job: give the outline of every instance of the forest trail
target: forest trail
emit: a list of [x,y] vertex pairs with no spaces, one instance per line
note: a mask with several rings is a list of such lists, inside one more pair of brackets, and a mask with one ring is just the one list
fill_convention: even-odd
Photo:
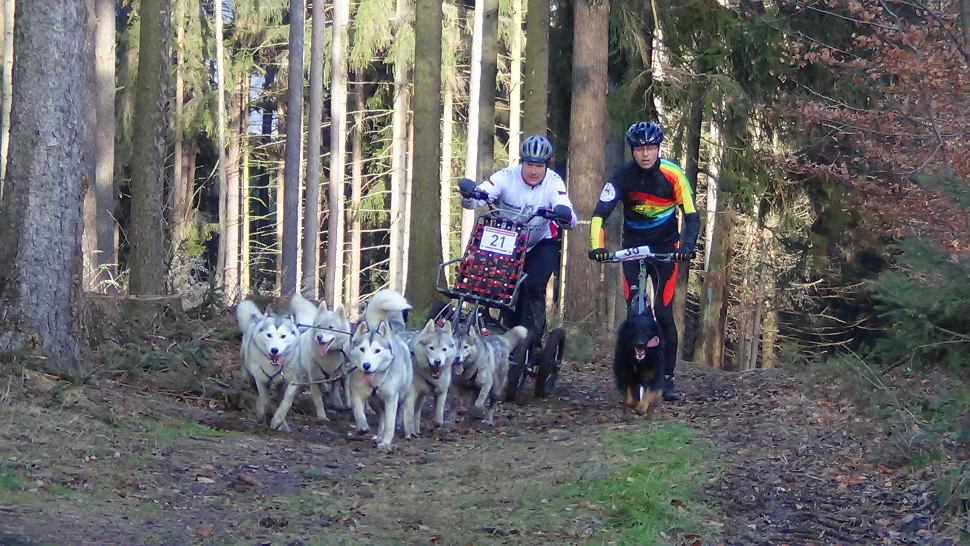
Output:
[[[334,413],[329,423],[319,423],[303,415],[291,416],[292,434],[275,433],[254,425],[247,413],[217,411],[214,404],[189,403],[177,397],[100,378],[82,389],[89,403],[109,413],[114,432],[76,431],[74,445],[55,445],[54,438],[17,429],[17,421],[32,415],[53,421],[46,410],[5,408],[0,437],[0,475],[30,453],[45,453],[32,464],[31,482],[76,489],[85,482],[108,487],[104,501],[89,503],[60,499],[18,504],[37,487],[11,487],[11,497],[0,501],[0,544],[277,544],[291,546],[318,544],[437,544],[432,530],[426,542],[385,541],[381,526],[431,528],[426,518],[398,514],[383,523],[377,508],[395,502],[396,480],[408,473],[432,470],[445,476],[474,457],[488,457],[487,435],[496,434],[530,443],[537,465],[554,463],[577,440],[610,426],[650,427],[651,422],[623,420],[618,393],[613,390],[609,357],[601,356],[586,364],[566,362],[555,397],[502,406],[492,427],[460,420],[431,431],[413,441],[396,440],[391,454],[378,451],[369,440],[350,435],[350,414]],[[663,404],[654,423],[680,422],[696,430],[711,443],[722,466],[705,485],[700,499],[714,507],[709,545],[786,545],[956,544],[934,515],[935,497],[930,480],[908,465],[871,420],[858,415],[846,401],[828,399],[834,388],[808,388],[802,375],[782,369],[737,373],[713,371],[685,363],[678,370],[678,384],[687,395],[683,402]],[[143,426],[125,419],[138,416],[161,422],[171,415],[235,433],[222,436],[197,432],[139,444],[131,439]],[[598,543],[579,536],[478,535],[470,544]],[[293,495],[316,496],[331,503],[314,507],[285,501]],[[69,432],[76,420],[56,423],[56,429]],[[311,536],[332,537],[333,541],[309,542]],[[117,465],[134,458],[127,473]],[[700,544],[680,539],[670,544]]]

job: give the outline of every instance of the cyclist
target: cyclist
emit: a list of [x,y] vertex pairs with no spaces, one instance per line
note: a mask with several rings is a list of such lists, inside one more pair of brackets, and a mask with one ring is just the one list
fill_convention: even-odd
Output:
[[[528,243],[524,271],[527,275],[521,287],[515,313],[505,317],[510,326],[522,325],[529,330],[533,344],[538,346],[545,330],[545,298],[546,286],[553,272],[559,266],[562,245],[559,229],[570,229],[576,226],[578,218],[567,195],[564,180],[547,166],[553,155],[553,146],[545,136],[533,135],[523,140],[520,147],[520,163],[496,172],[479,185],[468,179],[462,179],[459,183],[463,207],[470,210],[485,204],[472,196],[477,191],[485,192],[494,215],[519,223],[527,221]],[[552,209],[556,220],[532,216],[538,208]]]
[[[677,334],[672,308],[679,261],[688,261],[693,257],[700,226],[699,216],[695,210],[691,188],[682,169],[672,161],[659,157],[659,147],[665,135],[656,123],[641,121],[630,126],[626,133],[626,139],[631,149],[633,159],[616,170],[603,188],[591,219],[591,244],[590,259],[603,262],[609,259],[610,252],[605,249],[604,224],[618,202],[622,201],[624,218],[621,248],[629,248],[648,245],[654,253],[675,253],[675,262],[661,262],[648,259],[648,270],[653,286],[659,288],[654,306],[654,314],[665,342],[665,383],[662,397],[667,401],[675,401],[683,399],[672,379],[678,353]],[[636,260],[623,263],[624,291],[628,307],[639,289],[645,288],[636,286],[639,269]],[[678,206],[682,207],[684,218],[684,235],[679,234],[676,212]]]

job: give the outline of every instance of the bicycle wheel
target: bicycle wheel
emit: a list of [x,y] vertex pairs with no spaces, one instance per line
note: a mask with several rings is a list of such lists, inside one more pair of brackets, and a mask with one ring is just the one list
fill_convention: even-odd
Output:
[[505,394],[505,402],[516,402],[520,397],[528,378],[528,372],[530,361],[532,354],[530,350],[531,346],[531,333],[511,355],[511,360]]
[[[449,318],[452,311],[450,308],[450,303],[442,300],[435,300],[432,304],[429,310],[429,318],[437,320],[445,320]],[[449,309],[445,311],[447,307]]]
[[538,358],[537,367],[537,374],[535,392],[537,397],[546,398],[551,395],[556,385],[564,351],[566,332],[558,327],[549,334],[546,344]]

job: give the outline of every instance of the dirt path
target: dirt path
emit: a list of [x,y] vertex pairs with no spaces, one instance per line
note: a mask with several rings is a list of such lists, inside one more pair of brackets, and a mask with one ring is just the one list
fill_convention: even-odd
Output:
[[[88,439],[81,439],[58,459],[36,463],[35,482],[84,483],[111,487],[110,501],[96,505],[49,503],[18,510],[17,499],[0,499],[0,544],[223,544],[203,539],[222,530],[245,540],[236,543],[310,545],[300,539],[279,543],[265,538],[299,530],[323,534],[331,525],[360,530],[355,543],[391,544],[386,538],[370,534],[357,510],[390,482],[423,465],[435,466],[485,455],[487,448],[477,441],[484,431],[544,442],[546,458],[595,427],[622,422],[618,396],[611,387],[609,362],[602,358],[587,365],[567,364],[556,397],[503,407],[491,429],[459,421],[410,442],[398,441],[392,454],[380,453],[369,440],[347,435],[351,416],[337,413],[330,424],[296,416],[294,434],[267,433],[240,414],[199,409],[171,397],[103,381],[84,393],[96,406],[108,409],[119,427],[132,427],[123,418],[136,415],[177,415],[218,428],[246,432],[228,437],[191,434],[169,445],[129,445],[85,456]],[[715,372],[684,364],[677,379],[688,397],[683,402],[664,405],[659,420],[684,422],[711,440],[724,465],[702,494],[722,515],[711,523],[720,531],[710,545],[790,545],[955,544],[932,516],[934,494],[929,483],[903,465],[874,423],[856,415],[846,403],[828,399],[829,389],[801,389],[802,378],[778,369],[735,374]],[[256,507],[245,500],[282,497],[309,489],[312,495],[334,499],[330,505]],[[10,427],[0,436],[0,455],[37,452],[36,438]],[[148,468],[139,482],[126,481],[124,471],[99,472],[99,462],[112,457],[122,460],[137,454],[140,468]],[[128,503],[158,505],[153,517],[128,514]],[[495,544],[543,544],[551,541],[518,539],[496,539]],[[110,437],[97,445],[111,445]]]

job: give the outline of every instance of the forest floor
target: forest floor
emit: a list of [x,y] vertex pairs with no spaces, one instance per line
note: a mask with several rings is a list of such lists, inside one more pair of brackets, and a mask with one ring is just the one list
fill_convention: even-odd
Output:
[[[572,480],[570,471],[616,455],[596,451],[596,441],[610,430],[686,425],[705,441],[709,463],[696,501],[705,507],[704,532],[659,537],[657,544],[724,545],[789,545],[958,544],[960,521],[939,510],[932,484],[945,470],[939,465],[914,466],[877,423],[856,411],[835,385],[813,384],[809,374],[782,369],[727,373],[682,363],[677,378],[686,400],[664,404],[652,422],[624,419],[612,382],[608,347],[593,348],[588,363],[565,362],[556,394],[549,398],[502,405],[491,427],[454,413],[449,423],[408,442],[398,437],[390,454],[378,451],[370,440],[351,434],[351,415],[332,411],[330,423],[290,414],[295,433],[276,433],[254,423],[249,413],[213,396],[180,396],[148,376],[138,378],[104,369],[81,387],[49,391],[37,396],[12,397],[24,375],[5,378],[7,398],[0,406],[0,545],[117,545],[248,544],[293,546],[319,544],[617,544],[601,527],[605,508],[595,503],[557,507],[573,519],[520,509],[530,496],[514,487],[514,480]],[[238,377],[238,340],[213,341],[210,354],[223,377]],[[496,505],[510,515],[496,517]],[[21,387],[30,392],[29,376]]]

